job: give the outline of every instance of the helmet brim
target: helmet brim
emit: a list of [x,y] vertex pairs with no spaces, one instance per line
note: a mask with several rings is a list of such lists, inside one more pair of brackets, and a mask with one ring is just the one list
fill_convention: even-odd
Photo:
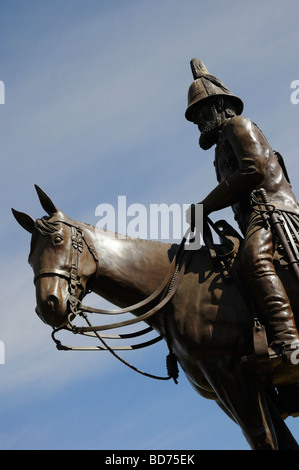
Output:
[[188,107],[185,113],[185,117],[188,121],[193,122],[194,122],[193,116],[196,109],[202,105],[207,103],[209,101],[213,101],[218,97],[228,98],[234,105],[236,112],[237,116],[238,115],[242,114],[244,107],[243,101],[239,98],[236,96],[232,94],[219,94],[221,93],[213,95],[203,98],[199,98],[199,99],[192,102]]

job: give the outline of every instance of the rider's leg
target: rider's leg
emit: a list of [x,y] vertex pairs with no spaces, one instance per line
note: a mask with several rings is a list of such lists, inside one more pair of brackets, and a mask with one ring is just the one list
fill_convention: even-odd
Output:
[[285,351],[289,359],[292,352],[299,343],[299,336],[295,322],[293,312],[287,295],[282,283],[277,275],[273,263],[274,249],[273,235],[269,227],[268,228],[261,216],[254,214],[251,219],[245,238],[244,245],[242,249],[242,262],[243,274],[260,313],[264,319],[267,327],[269,338],[269,343],[276,342],[285,346]]

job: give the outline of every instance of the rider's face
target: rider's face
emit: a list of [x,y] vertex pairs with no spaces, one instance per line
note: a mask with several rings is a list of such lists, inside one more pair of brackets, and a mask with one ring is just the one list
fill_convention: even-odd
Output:
[[206,123],[210,122],[214,120],[214,113],[213,115],[211,104],[205,103],[203,103],[194,110],[193,116],[193,120],[194,124],[198,125],[200,132],[204,126],[205,127]]
[[193,121],[198,127],[200,134],[199,144],[202,149],[206,150],[210,148],[216,143],[218,138],[219,132],[219,116],[215,105],[210,101],[208,102],[204,102],[199,105],[194,109],[193,116]]

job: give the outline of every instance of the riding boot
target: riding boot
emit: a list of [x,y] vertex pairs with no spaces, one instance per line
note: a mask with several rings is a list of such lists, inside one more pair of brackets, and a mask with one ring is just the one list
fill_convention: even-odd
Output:
[[291,306],[284,288],[278,276],[272,273],[269,273],[250,282],[250,288],[255,299],[259,310],[265,322],[267,332],[269,347],[269,351],[270,357],[276,358],[295,365],[298,362],[299,350],[296,354],[296,349],[299,348],[299,334],[295,322]]

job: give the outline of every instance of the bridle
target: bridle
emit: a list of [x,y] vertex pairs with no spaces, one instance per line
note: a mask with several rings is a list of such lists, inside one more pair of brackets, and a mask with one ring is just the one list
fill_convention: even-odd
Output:
[[[58,276],[68,280],[68,300],[67,325],[63,319],[63,326],[53,328],[52,337],[58,350],[102,351],[108,349],[116,358],[135,371],[152,378],[163,380],[168,380],[172,378],[177,384],[178,371],[176,359],[170,348],[167,336],[165,317],[164,322],[165,338],[169,348],[169,354],[167,358],[168,377],[161,377],[141,371],[116,354],[115,350],[131,350],[138,349],[152,345],[163,339],[163,336],[159,335],[151,340],[130,346],[110,347],[104,339],[120,340],[137,337],[153,331],[153,327],[148,327],[137,332],[127,334],[103,335],[98,332],[123,327],[147,320],[166,306],[175,293],[184,274],[186,261],[184,248],[190,228],[186,233],[173,260],[166,276],[161,284],[152,295],[138,303],[126,308],[112,310],[98,309],[82,305],[81,299],[92,290],[85,289],[79,275],[79,259],[85,244],[93,259],[98,270],[99,261],[91,241],[87,240],[82,228],[63,220],[57,220],[54,225],[61,223],[71,227],[71,262],[69,271],[54,267],[41,269],[34,277],[34,284],[42,276]],[[156,305],[137,317],[120,322],[97,326],[92,325],[87,314],[91,313],[111,315],[117,315],[136,311],[152,303],[156,301]],[[68,345],[63,345],[55,336],[61,329],[76,334],[95,337],[100,340],[103,346],[89,347],[75,347]],[[78,327],[72,323],[77,316],[82,316],[87,323],[87,327]],[[81,291],[81,296],[77,295],[78,287]]]
[[[61,223],[70,227],[71,231],[71,239],[72,245],[71,262],[69,271],[60,269],[55,267],[41,269],[34,277],[34,285],[40,277],[47,276],[58,276],[64,278],[68,281],[68,288],[69,292],[68,301],[70,312],[66,313],[68,317],[75,315],[81,314],[80,303],[80,298],[82,298],[88,293],[81,282],[81,278],[78,274],[79,266],[79,256],[83,251],[83,242],[86,246],[94,259],[97,268],[98,264],[98,261],[95,250],[91,243],[86,240],[83,230],[79,227],[62,220],[58,220],[55,224]],[[77,295],[77,289],[80,288],[82,292],[79,299]]]

